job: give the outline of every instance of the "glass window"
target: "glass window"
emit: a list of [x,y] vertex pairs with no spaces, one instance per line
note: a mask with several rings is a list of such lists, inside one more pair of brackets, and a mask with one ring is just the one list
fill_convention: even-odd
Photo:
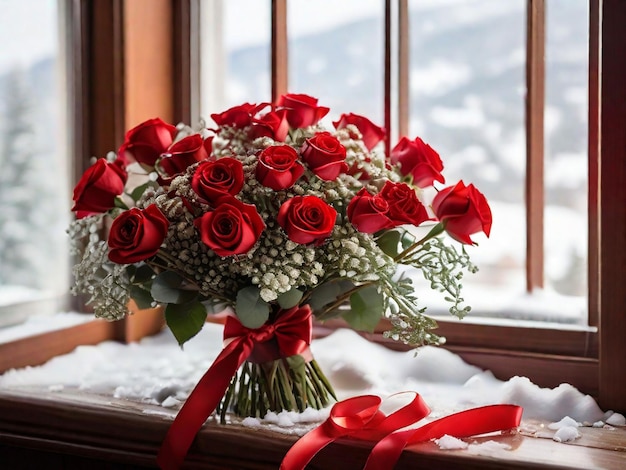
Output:
[[587,159],[588,111],[588,55],[589,33],[588,0],[548,0],[546,4],[546,87],[545,128],[545,270],[546,288],[568,297],[578,299],[584,305],[587,288],[587,231],[588,166]]
[[288,21],[289,91],[295,93],[304,93],[318,98],[320,105],[330,107],[331,111],[325,122],[330,125],[330,121],[338,118],[343,113],[351,112],[366,116],[381,127],[384,123],[383,107],[384,101],[384,2],[377,0],[326,0],[312,2],[308,0],[289,0],[287,6]]
[[258,103],[271,101],[271,69],[270,65],[271,21],[271,0],[218,0],[201,3],[201,85],[201,116],[210,124],[210,114],[223,111],[228,108],[245,102]]
[[[494,222],[490,238],[476,237],[479,249],[467,249],[480,272],[464,276],[464,298],[473,309],[472,318],[479,316],[580,324],[586,324],[586,175],[587,167],[586,122],[588,14],[586,1],[548,1],[546,58],[545,157],[545,190],[544,233],[545,288],[526,293],[526,223],[525,210],[526,146],[525,115],[526,71],[526,0],[478,0],[474,2],[424,2],[410,0],[410,134],[420,136],[441,154],[447,186],[461,180],[474,183],[485,195],[491,204]],[[437,301],[433,295],[424,303],[431,305]]]
[[0,199],[0,319],[0,325],[17,322],[23,319],[25,315],[52,312],[59,308],[59,299],[65,296],[69,284],[69,261],[66,231],[69,220],[70,196],[69,192],[68,163],[65,150],[64,92],[61,86],[62,56],[58,28],[59,11],[56,0],[0,0],[0,43],[4,44],[0,57]]

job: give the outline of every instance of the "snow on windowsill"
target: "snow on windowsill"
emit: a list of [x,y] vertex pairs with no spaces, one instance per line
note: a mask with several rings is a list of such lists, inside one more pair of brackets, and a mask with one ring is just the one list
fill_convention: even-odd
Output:
[[52,315],[34,315],[30,316],[23,322],[17,325],[0,328],[0,344],[9,342],[40,334],[58,330],[82,324],[94,320],[93,315],[84,314],[73,312],[63,312]]
[[[517,404],[524,408],[522,431],[538,437],[550,437],[559,442],[574,439],[579,435],[575,427],[582,425],[592,426],[624,425],[624,417],[620,414],[602,411],[592,397],[583,394],[571,385],[563,384],[553,389],[540,388],[525,377],[514,377],[507,381],[497,380],[492,373],[466,363],[458,356],[442,348],[430,347],[420,348],[416,356],[414,351],[398,352],[368,341],[349,329],[341,329],[325,338],[315,340],[311,346],[314,356],[333,384],[340,400],[361,394],[375,394],[384,398],[398,392],[413,391],[420,393],[433,411],[427,419],[432,419],[477,406],[501,403]],[[61,393],[67,388],[164,407],[163,414],[171,416],[169,409],[179,408],[195,385],[210,366],[222,347],[222,325],[207,323],[198,335],[180,348],[168,330],[135,343],[127,344],[107,341],[95,346],[80,346],[72,353],[56,357],[41,366],[10,370],[0,377],[0,388],[6,389],[35,386],[46,387],[49,391]],[[263,420],[252,418],[233,421],[249,427],[264,427],[285,433],[301,435],[328,417],[328,409],[318,411],[310,409],[301,414],[290,412],[270,413]],[[533,423],[537,420],[555,423],[554,428],[536,427]],[[443,448],[455,447],[455,441],[442,438],[439,445]],[[152,408],[147,413],[159,413]]]

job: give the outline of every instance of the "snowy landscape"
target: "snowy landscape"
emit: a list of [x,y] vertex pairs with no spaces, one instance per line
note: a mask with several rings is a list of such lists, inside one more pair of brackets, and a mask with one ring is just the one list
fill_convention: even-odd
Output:
[[[479,238],[479,247],[468,249],[481,271],[465,279],[465,298],[477,316],[500,316],[504,310],[509,317],[584,325],[586,309],[586,53],[586,1],[557,0],[548,3],[546,143],[546,209],[545,216],[546,288],[530,296],[524,292],[524,256],[525,252],[523,190],[524,172],[524,1],[450,0],[411,2],[411,136],[419,135],[441,153],[449,185],[460,179],[475,183],[488,197],[495,217],[491,239]],[[29,292],[62,292],[67,289],[66,230],[71,202],[63,176],[62,120],[55,109],[57,57],[24,39],[21,54],[3,51],[0,63],[0,162],[5,169],[0,176],[0,313],[7,317],[17,296],[15,286],[21,286],[20,295]],[[290,42],[290,90],[316,96],[335,113],[328,121],[344,112],[361,113],[382,124],[382,3],[370,0],[361,2],[328,3],[328,7],[306,10],[306,2],[294,2],[289,25],[294,34]],[[247,101],[266,101],[269,97],[267,28],[254,13],[267,3],[235,1],[225,2],[227,67],[224,107]],[[424,287],[423,303],[445,313],[445,306]],[[247,4],[248,19],[232,15]],[[330,12],[345,15],[329,21]],[[29,2],[2,1],[6,4],[24,5]],[[8,60],[12,53],[19,61]],[[112,151],[119,143],[111,143]]]

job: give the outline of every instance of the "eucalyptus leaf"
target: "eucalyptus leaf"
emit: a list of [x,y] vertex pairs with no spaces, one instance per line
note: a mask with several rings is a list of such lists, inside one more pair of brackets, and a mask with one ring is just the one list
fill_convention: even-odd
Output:
[[134,300],[137,305],[139,309],[145,309],[152,308],[154,300],[151,295],[149,291],[137,285],[130,285],[130,297]]
[[236,298],[235,311],[238,319],[246,328],[255,329],[260,327],[269,319],[270,305],[260,297],[260,290],[255,286],[249,286],[239,290]]
[[320,285],[313,290],[309,298],[308,303],[314,312],[321,310],[324,306],[336,301],[342,294],[344,294],[355,286],[352,282],[345,280],[329,282]]
[[381,250],[386,254],[391,257],[396,257],[399,253],[399,245],[401,236],[399,232],[395,230],[389,230],[375,240]]
[[383,313],[384,303],[384,296],[378,289],[376,285],[370,285],[354,293],[350,297],[350,310],[345,313],[343,317],[353,329],[372,332],[377,325]]
[[207,313],[205,307],[199,301],[195,301],[184,304],[168,304],[165,310],[165,318],[168,326],[181,346],[187,341],[197,334],[202,329],[207,317]]
[[303,296],[303,292],[295,288],[292,288],[287,292],[283,294],[278,297],[277,301],[279,305],[282,309],[289,309],[298,305]]
[[183,285],[184,279],[179,275],[172,271],[164,271],[156,276],[152,283],[151,290],[151,295],[157,302],[171,304],[185,304],[190,302],[197,297],[197,291],[182,289],[181,286]]

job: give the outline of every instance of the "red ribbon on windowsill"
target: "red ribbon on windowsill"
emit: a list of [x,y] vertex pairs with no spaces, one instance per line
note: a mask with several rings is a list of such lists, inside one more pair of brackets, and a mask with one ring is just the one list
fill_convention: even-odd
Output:
[[273,360],[298,354],[307,356],[309,349],[312,327],[311,308],[307,305],[278,312],[277,319],[273,323],[264,325],[257,329],[247,329],[234,317],[227,317],[224,332],[224,348],[191,393],[168,430],[157,456],[157,462],[163,470],[174,470],[180,468],[189,449],[196,435],[206,420],[216,408],[229,385],[232,378],[243,362],[249,359],[257,362]]
[[376,442],[363,470],[387,470],[393,468],[404,448],[408,445],[442,437],[448,435],[460,438],[473,436],[492,432],[508,430],[519,426],[523,409],[518,406],[505,404],[485,406],[464,411],[432,421],[417,428],[402,429],[418,422],[430,414],[430,409],[418,393],[404,392],[396,395],[412,394],[413,398],[410,402],[391,414],[385,415],[380,409],[382,401],[380,397],[371,395],[359,396],[336,403],[331,410],[329,418],[321,425],[303,436],[287,453],[281,465],[280,470],[302,470],[319,451],[331,442],[344,437],[367,441]]

